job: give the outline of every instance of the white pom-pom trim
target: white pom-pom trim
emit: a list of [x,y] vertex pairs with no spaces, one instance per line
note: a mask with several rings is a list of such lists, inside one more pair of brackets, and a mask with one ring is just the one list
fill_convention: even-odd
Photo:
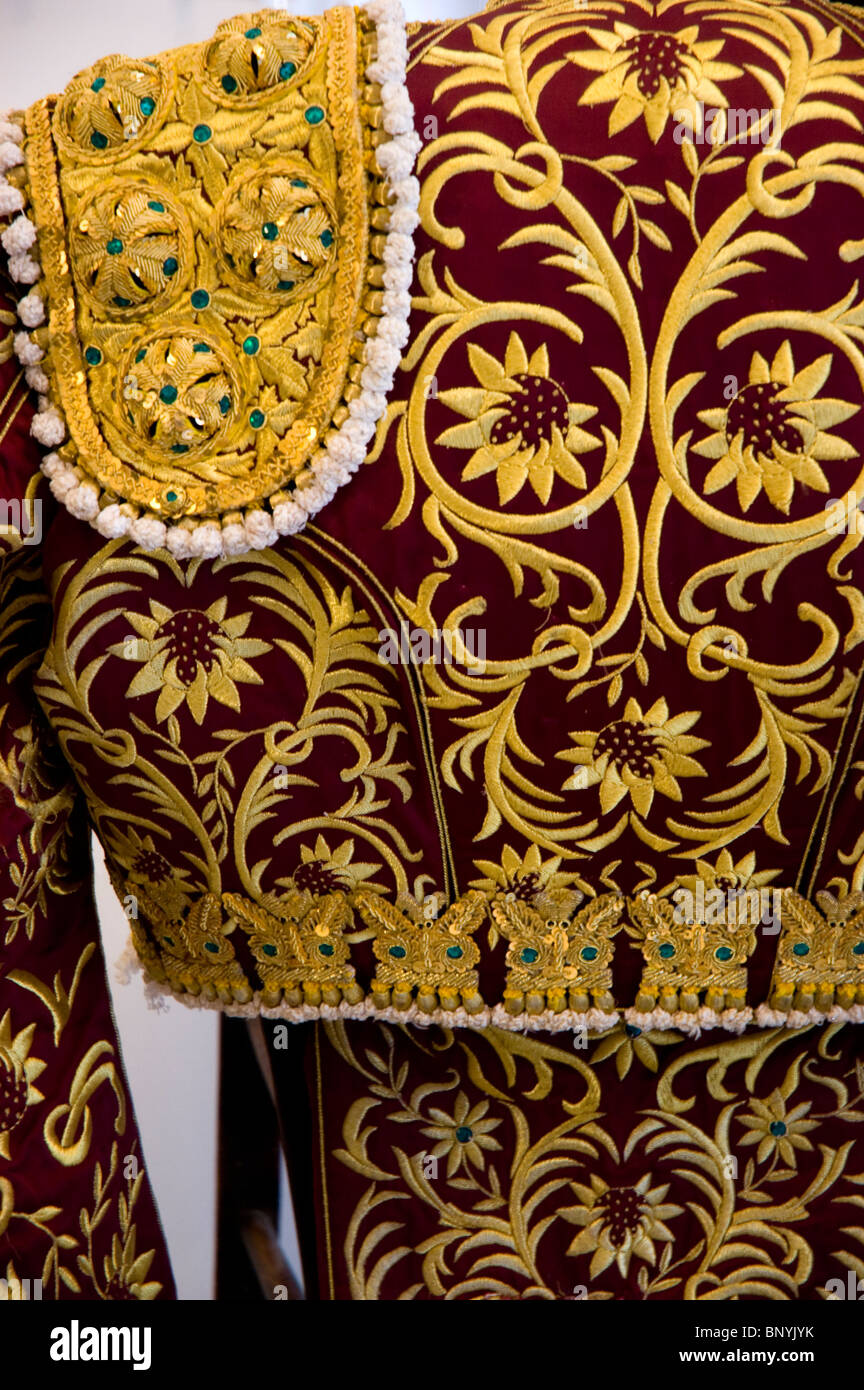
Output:
[[[166,546],[177,558],[229,556],[273,545],[279,537],[296,534],[345,486],[364,461],[378,422],[383,414],[408,334],[414,254],[413,235],[419,221],[419,182],[413,173],[421,142],[414,129],[414,110],[406,84],[407,38],[401,0],[369,0],[361,7],[376,26],[376,57],[365,70],[368,82],[380,84],[382,128],[391,137],[376,148],[376,158],[391,193],[389,228],[384,239],[382,312],[377,322],[377,335],[368,341],[360,394],[349,403],[347,420],[330,430],[289,499],[275,502],[270,512],[261,507],[249,508],[242,520],[163,522],[149,515],[133,520],[114,501],[92,513],[92,486],[83,484],[79,471],[52,454],[42,462],[54,495],[109,539],[126,535],[145,551]],[[20,283],[35,284],[41,273],[37,261],[28,254],[33,245],[29,219],[20,215],[8,228],[2,243],[10,253],[10,271]],[[65,425],[59,411],[46,400],[30,429],[39,442],[53,448],[65,440]],[[47,392],[48,380],[36,364],[44,353],[22,332],[18,353],[34,389]],[[21,131],[13,122],[0,126],[0,170],[21,162]],[[45,320],[43,299],[34,290],[22,300],[18,311],[25,328],[35,328]],[[0,174],[0,212],[23,212],[23,200]]]

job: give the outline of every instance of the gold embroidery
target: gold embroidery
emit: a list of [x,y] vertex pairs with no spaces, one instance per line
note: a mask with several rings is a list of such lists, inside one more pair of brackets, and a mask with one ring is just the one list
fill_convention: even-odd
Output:
[[563,1011],[566,1007],[581,1012],[593,1008],[606,1011],[614,1008],[612,993],[612,969],[613,939],[619,927],[626,900],[618,894],[605,894],[595,898],[571,918],[573,900],[582,896],[564,891],[543,894],[540,911],[512,892],[495,896],[489,905],[492,917],[510,943],[507,955],[507,986],[504,993],[504,1006],[513,1014]]
[[357,356],[358,332],[374,322],[373,286],[380,282],[381,237],[369,237],[370,208],[386,199],[374,159],[377,96],[358,76],[372,31],[355,27],[354,11],[344,7],[304,22],[269,10],[221,25],[214,41],[153,60],[106,59],[76,78],[54,109],[47,99],[27,112],[27,170],[50,301],[50,328],[37,333],[71,433],[60,457],[78,464],[117,500],[133,503],[163,517],[211,515],[259,502],[290,483],[314,453],[331,423],[343,420],[362,364]]
[[304,1004],[336,1006],[341,1002],[358,1003],[364,996],[356,982],[354,969],[349,963],[349,945],[344,934],[353,921],[350,906],[344,893],[336,892],[316,898],[307,892],[294,894],[281,902],[271,896],[268,900],[269,910],[236,894],[224,893],[222,902],[248,934],[258,973],[265,987],[261,1001],[269,1005],[284,1002],[292,1007]]
[[646,963],[636,1004],[637,1011],[646,1013],[658,1006],[669,1012],[696,1010],[704,1000],[705,1006],[716,1011],[744,1008],[746,1000],[746,961],[755,948],[755,931],[747,908],[738,916],[734,909],[721,915],[717,921],[687,920],[669,900],[644,891],[631,900],[631,907]]
[[449,1011],[461,1005],[470,1013],[479,1011],[484,1005],[478,990],[476,966],[480,957],[479,949],[471,937],[485,919],[486,900],[482,893],[471,890],[438,917],[434,915],[435,903],[428,917],[415,921],[380,897],[366,890],[359,890],[354,896],[362,917],[376,932],[374,948],[378,963],[376,977],[371,984],[372,998],[377,1007],[407,1008],[411,1004],[415,989],[417,1007],[431,1013],[437,1006]]
[[853,892],[838,900],[827,892],[818,892],[816,898],[822,911],[790,889],[782,895],[781,928],[771,994],[771,1005],[782,1010],[808,1011],[814,1009],[824,1013],[835,1005],[845,1009],[857,1004],[864,1004],[864,893]]

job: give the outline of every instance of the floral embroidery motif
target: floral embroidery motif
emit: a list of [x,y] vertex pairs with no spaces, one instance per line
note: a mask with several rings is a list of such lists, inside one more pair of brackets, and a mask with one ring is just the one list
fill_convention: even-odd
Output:
[[790,1168],[796,1168],[796,1151],[812,1151],[813,1145],[806,1135],[819,1127],[818,1121],[805,1118],[811,1110],[810,1102],[802,1102],[787,1111],[786,1100],[794,1084],[794,1076],[789,1076],[784,1086],[777,1088],[764,1102],[754,1095],[750,1101],[749,1114],[739,1114],[737,1118],[748,1131],[738,1140],[742,1146],[757,1144],[756,1163],[762,1163],[772,1156]]
[[[131,447],[136,454],[146,439],[149,458],[169,460],[173,457],[198,453],[214,445],[226,426],[226,418],[235,410],[241,391],[238,378],[224,345],[202,332],[188,334],[158,334],[136,348],[122,370],[124,408],[123,428],[131,425]],[[168,511],[179,511],[187,495],[179,483],[162,489]]]
[[[473,865],[486,876],[472,881],[471,887],[491,893],[501,890],[506,894],[513,894],[516,898],[531,901],[539,894],[571,887],[579,879],[575,871],[560,871],[562,855],[543,861],[539,846],[532,844],[521,855],[509,845],[504,846],[499,864],[484,859],[476,859]],[[577,893],[574,897],[574,905],[581,895]]]
[[227,195],[224,210],[218,214],[223,254],[229,279],[236,279],[244,289],[252,286],[286,304],[293,296],[311,296],[332,272],[336,261],[336,216],[323,184],[309,165],[298,160],[246,174],[237,188]]
[[704,480],[703,491],[707,496],[735,481],[740,508],[747,512],[763,488],[774,508],[788,514],[795,482],[828,493],[830,484],[819,462],[855,458],[858,452],[843,438],[830,433],[832,427],[851,418],[861,407],[838,399],[817,397],[831,372],[832,354],[827,353],[796,373],[790,342],[786,339],[769,365],[760,352],[753,353],[748,383],[738,391],[728,408],[700,411],[699,419],[716,432],[693,446],[695,452],[717,460]]
[[464,1092],[460,1091],[455,1100],[452,1117],[438,1107],[430,1107],[428,1114],[435,1124],[422,1126],[422,1134],[437,1141],[429,1156],[435,1159],[447,1157],[446,1173],[448,1180],[456,1176],[462,1168],[472,1166],[482,1171],[484,1164],[483,1151],[500,1151],[501,1145],[492,1133],[500,1124],[501,1120],[488,1117],[489,1103],[482,1101],[472,1106]]
[[640,1178],[633,1186],[611,1187],[598,1175],[591,1175],[590,1186],[575,1182],[570,1185],[581,1200],[578,1206],[561,1208],[561,1217],[582,1229],[568,1247],[568,1255],[592,1254],[589,1273],[592,1279],[600,1276],[614,1262],[623,1278],[627,1276],[631,1260],[636,1259],[653,1266],[657,1261],[657,1243],[671,1244],[675,1238],[666,1221],[683,1213],[683,1207],[664,1201],[670,1189],[669,1183],[652,1188],[650,1174]]
[[45,1098],[34,1084],[46,1067],[46,1063],[30,1054],[36,1028],[35,1023],[27,1025],[15,1035],[12,1030],[11,1013],[8,1009],[0,1020],[0,1158],[9,1160],[11,1156],[10,1147],[11,1134],[23,1117],[27,1107],[37,1104]]
[[91,158],[116,156],[134,149],[157,124],[163,113],[169,86],[160,64],[152,60],[133,60],[120,55],[102,60],[73,80],[57,107],[55,128],[58,140],[77,154]]
[[600,72],[580,97],[580,104],[593,105],[614,102],[607,127],[611,138],[642,117],[653,143],[659,142],[670,116],[679,120],[689,118],[690,128],[701,133],[703,126],[703,105],[721,109],[729,105],[717,82],[742,75],[741,67],[717,59],[724,46],[723,39],[699,40],[699,27],[694,25],[672,32],[656,29],[644,32],[617,20],[610,29],[588,29],[598,49],[574,53],[571,60],[581,67]]
[[[101,313],[109,317],[117,317],[146,305],[155,313],[183,291],[190,269],[191,230],[185,212],[160,184],[131,180],[97,193],[85,205],[70,235],[71,261],[78,286]],[[90,357],[101,358],[99,347],[91,349]]]
[[372,880],[380,867],[376,864],[354,860],[355,841],[348,837],[332,851],[323,834],[316,838],[314,848],[304,843],[300,848],[301,861],[289,878],[275,880],[280,886],[314,894],[323,894],[356,889],[362,885],[376,887]]
[[[129,698],[160,692],[154,716],[158,722],[165,721],[185,704],[197,724],[203,724],[210,698],[236,710],[241,708],[237,682],[260,684],[262,679],[247,660],[270,650],[270,644],[260,639],[243,637],[251,618],[250,612],[226,618],[227,598],[221,597],[203,612],[191,609],[173,611],[151,599],[149,603],[151,616],[129,613],[129,622],[142,640],[134,645],[143,649],[143,656],[136,650],[134,658],[143,665],[126,689]],[[126,645],[110,648],[114,655],[127,657]]]
[[225,21],[218,26],[215,37],[205,50],[205,68],[220,95],[239,100],[259,92],[267,92],[301,76],[315,42],[316,33],[314,27],[298,18],[282,17],[269,9]]
[[562,386],[550,376],[548,350],[543,344],[529,358],[519,334],[511,332],[503,365],[476,344],[468,344],[468,357],[480,388],[459,387],[439,392],[440,401],[469,420],[469,424],[453,425],[438,436],[437,444],[474,450],[461,475],[467,483],[494,471],[497,479],[500,506],[516,498],[527,481],[542,504],[548,503],[556,474],[572,487],[585,489],[587,477],[577,455],[599,447],[601,441],[580,426],[597,413],[597,407],[570,402]]
[[599,784],[601,810],[607,814],[629,795],[636,812],[643,817],[649,814],[656,791],[679,802],[683,799],[678,777],[706,776],[705,769],[691,754],[710,745],[708,741],[686,733],[699,719],[699,711],[688,711],[671,717],[665,699],[658,699],[644,714],[637,700],[631,697],[628,701],[622,719],[613,721],[597,733],[571,732],[570,737],[578,747],[557,754],[563,760],[577,764],[577,769],[563,785],[563,789],[582,789]]

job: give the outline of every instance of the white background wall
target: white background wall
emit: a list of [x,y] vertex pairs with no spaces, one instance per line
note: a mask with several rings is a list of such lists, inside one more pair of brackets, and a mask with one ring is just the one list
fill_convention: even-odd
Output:
[[[128,934],[127,922],[108,882],[97,846],[97,895],[122,1050],[142,1135],[145,1155],[167,1239],[181,1299],[210,1299],[213,1290],[215,1207],[215,1150],[217,1078],[217,1020],[207,1010],[189,1010],[173,1000],[164,1013],[147,1009],[137,975],[129,986],[118,986],[112,966],[125,947]],[[25,106],[39,97],[62,90],[77,71],[116,51],[145,57],[178,45],[207,38],[220,21],[244,10],[241,1],[221,0],[0,0],[0,109]],[[472,13],[482,8],[483,0],[403,0],[408,19],[435,19]],[[298,14],[317,13],[327,7],[318,0],[305,0],[285,7]],[[289,1212],[281,1234],[285,1252],[291,1260],[294,1237]]]

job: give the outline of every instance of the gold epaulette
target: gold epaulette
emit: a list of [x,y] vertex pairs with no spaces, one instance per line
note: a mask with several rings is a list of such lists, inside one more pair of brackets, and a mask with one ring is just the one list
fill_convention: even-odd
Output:
[[211,40],[143,60],[110,56],[79,74],[59,98],[45,98],[0,128],[0,218],[11,218],[2,236],[13,278],[29,289],[20,302],[16,350],[42,400],[32,431],[51,451],[43,465],[58,499],[107,537],[128,536],[147,550],[167,545],[176,556],[235,554],[298,531],[361,466],[406,340],[418,188],[412,170],[418,144],[405,79],[405,36],[400,9],[388,0],[373,0],[361,10],[341,6],[309,20],[268,9],[222,23]]

